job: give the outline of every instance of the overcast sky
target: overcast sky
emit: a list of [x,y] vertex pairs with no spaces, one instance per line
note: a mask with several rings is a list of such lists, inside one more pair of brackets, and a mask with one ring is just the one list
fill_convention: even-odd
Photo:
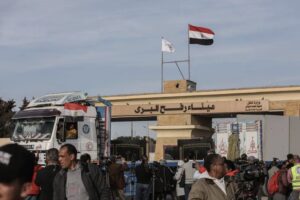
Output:
[[[197,89],[217,89],[264,86],[285,85],[299,85],[300,81],[300,50],[300,21],[300,0],[227,0],[223,1],[209,0],[176,0],[154,1],[132,0],[107,1],[101,0],[53,0],[49,1],[33,0],[0,0],[0,97],[6,100],[15,99],[18,103],[24,97],[31,98],[54,92],[73,91],[84,91],[92,95],[108,95],[155,92],[160,92],[161,86],[160,78],[161,58],[161,37],[163,36],[174,44],[176,52],[172,54],[165,54],[165,61],[187,59],[187,28],[189,24],[211,28],[215,33],[215,43],[211,46],[191,45],[191,80],[197,82]],[[165,76],[166,80],[182,79],[175,65],[165,65]],[[187,66],[182,63],[181,67],[187,79]]]
[[[0,0],[0,97],[6,100],[15,99],[19,105],[24,96],[29,99],[49,93],[69,91],[82,91],[87,92],[91,95],[111,95],[156,92],[160,92],[161,84],[160,70],[161,66],[161,37],[163,36],[174,44],[176,52],[172,54],[165,54],[165,61],[187,59],[187,29],[189,24],[211,28],[215,33],[215,43],[211,46],[191,45],[191,80],[197,82],[197,89],[216,89],[300,84],[300,35],[300,0],[226,0],[222,1],[212,0],[166,0],[162,1],[124,0],[115,1],[99,0],[53,0],[49,1],[33,0]],[[165,76],[166,80],[182,79],[175,65],[165,65]],[[118,128],[113,128],[114,137],[130,133],[130,123],[119,123]],[[134,136],[137,132],[147,135],[147,122],[135,124]],[[187,78],[187,65],[181,65],[182,70]],[[153,135],[152,130],[148,134]]]

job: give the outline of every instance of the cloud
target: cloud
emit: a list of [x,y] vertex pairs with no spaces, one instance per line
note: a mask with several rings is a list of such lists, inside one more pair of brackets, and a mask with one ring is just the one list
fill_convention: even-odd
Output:
[[[160,92],[160,39],[162,35],[175,44],[176,53],[164,55],[166,60],[187,59],[187,23],[212,28],[216,34],[214,45],[209,47],[191,45],[192,78],[202,87],[237,87],[258,84],[271,84],[268,80],[277,79],[279,83],[287,84],[290,78],[292,83],[297,83],[297,78],[293,77],[299,66],[299,59],[298,55],[300,43],[298,34],[300,25],[298,8],[300,4],[297,0],[287,2],[270,0],[262,1],[258,0],[248,1],[231,0],[219,2],[208,0],[201,1],[193,0],[187,2],[178,0],[156,1],[149,2],[134,0],[115,1],[77,0],[59,0],[45,1],[31,0],[23,1],[5,0],[0,2],[0,71],[0,91],[2,96],[23,98],[24,94],[31,96],[62,90],[81,89],[104,94],[111,94],[155,91]],[[176,67],[171,65],[165,67],[166,79],[176,79],[180,78]],[[275,73],[264,73],[260,76],[253,76],[256,72],[261,74],[264,69]],[[214,74],[218,79],[203,77],[203,74]],[[14,86],[10,89],[2,86],[12,81]],[[73,76],[79,80],[77,84],[71,84]],[[182,70],[186,73],[186,66],[182,65]],[[227,81],[226,76],[233,79]],[[254,77],[246,79],[249,75]]]

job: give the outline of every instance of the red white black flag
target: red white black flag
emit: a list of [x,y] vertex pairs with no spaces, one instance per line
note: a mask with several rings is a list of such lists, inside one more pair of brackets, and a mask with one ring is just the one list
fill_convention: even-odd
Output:
[[189,24],[189,43],[192,44],[208,45],[212,45],[213,44],[213,40],[215,33],[211,30],[207,28],[194,26]]

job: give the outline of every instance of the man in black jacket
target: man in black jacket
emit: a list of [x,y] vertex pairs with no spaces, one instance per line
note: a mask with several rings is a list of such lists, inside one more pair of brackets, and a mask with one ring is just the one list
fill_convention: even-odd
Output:
[[150,184],[151,176],[152,176],[151,171],[149,167],[148,160],[148,158],[145,154],[141,159],[141,164],[135,167],[135,174],[137,179],[136,190],[136,194],[135,199],[138,200],[143,200],[147,199],[149,194],[147,194],[149,185]]
[[54,180],[54,187],[53,200],[62,200],[66,199],[71,200],[103,200],[110,199],[109,189],[106,183],[105,177],[102,176],[97,166],[96,165],[88,164],[80,165],[76,158],[77,156],[77,151],[75,147],[71,144],[65,144],[61,146],[59,153],[59,161],[62,168],[57,174]]
[[56,175],[61,168],[60,167],[58,161],[58,150],[55,148],[50,148],[46,153],[46,167],[39,171],[38,170],[37,176],[35,182],[41,189],[40,195],[39,198],[41,200],[52,200],[53,198],[53,182]]

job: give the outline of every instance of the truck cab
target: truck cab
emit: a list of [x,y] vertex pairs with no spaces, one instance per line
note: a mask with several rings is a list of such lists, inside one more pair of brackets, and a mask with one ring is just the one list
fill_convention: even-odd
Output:
[[[18,143],[33,152],[39,155],[39,164],[45,164],[45,152],[51,148],[59,148],[62,144],[67,143],[73,144],[78,149],[78,156],[84,153],[90,153],[92,160],[97,160],[103,156],[109,156],[110,152],[110,129],[111,107],[110,103],[100,98],[96,100],[87,99],[87,97],[84,93],[78,92],[72,92],[68,93],[61,93],[45,95],[32,101],[25,109],[16,113],[13,117],[15,123],[15,127],[11,138],[12,142]],[[95,106],[95,103],[100,104],[104,106]]]

